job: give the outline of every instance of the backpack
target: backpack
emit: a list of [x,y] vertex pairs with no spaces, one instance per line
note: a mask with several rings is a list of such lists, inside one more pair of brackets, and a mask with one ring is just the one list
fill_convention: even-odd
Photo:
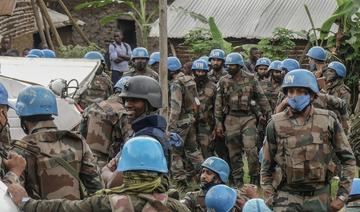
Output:
[[[111,70],[111,62],[110,57],[109,48],[108,46],[106,53],[104,55],[104,59],[107,67],[110,72]],[[128,44],[124,42],[123,43],[126,49],[126,54],[129,55],[130,48],[129,44]],[[116,44],[113,42],[110,44],[114,46],[114,48],[116,48]]]

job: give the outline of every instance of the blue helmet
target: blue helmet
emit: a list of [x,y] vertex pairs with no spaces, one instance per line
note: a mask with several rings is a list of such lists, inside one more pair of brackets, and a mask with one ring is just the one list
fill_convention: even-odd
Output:
[[225,65],[238,64],[236,65],[244,66],[244,62],[243,58],[241,54],[236,52],[235,52],[228,54],[226,57],[225,61]]
[[39,58],[43,58],[44,56],[44,54],[42,50],[38,49],[31,49],[28,54],[37,55]]
[[117,82],[114,87],[114,90],[117,92],[121,93],[124,88],[124,86],[127,81],[130,77],[129,76],[125,76],[123,77],[119,80]]
[[209,71],[208,62],[201,59],[197,59],[199,60],[195,60],[192,64],[191,70],[193,71],[196,70],[202,70],[207,72]]
[[327,56],[325,49],[321,48],[323,47],[317,46],[313,46],[315,47],[310,48],[306,55],[307,56],[313,59],[321,61],[325,61]]
[[156,64],[154,63],[159,63],[160,61],[160,52],[153,52],[150,56],[150,58],[148,64],[151,65]]
[[227,212],[231,210],[234,206],[236,202],[237,196],[237,192],[236,190],[229,187],[221,184],[222,185],[217,185],[210,188],[205,197],[205,204],[208,210],[213,210],[216,212]]
[[166,160],[163,149],[161,145],[158,141],[151,137],[139,136],[140,137],[135,137],[128,140],[123,147],[120,158],[118,163],[117,170],[121,172],[128,171],[138,171],[142,170],[158,172],[163,173],[168,173],[167,161]]
[[170,56],[172,57],[168,57],[167,62],[167,64],[169,72],[174,72],[179,71],[182,67],[182,65],[179,59],[176,57]]
[[202,164],[201,166],[206,168],[218,174],[218,175],[223,183],[227,183],[228,181],[229,176],[230,172],[230,168],[227,162],[222,159],[218,157],[213,156],[208,158],[207,158]]
[[30,86],[25,88],[19,93],[16,104],[16,111],[17,115],[21,117],[25,116],[44,115],[58,115],[58,111],[56,99],[55,95],[50,89],[40,86],[34,85],[36,86]]
[[106,61],[104,59],[104,57],[100,52],[96,51],[89,51],[91,52],[87,52],[84,56],[83,58],[85,59],[98,60],[102,61],[102,62]]
[[49,49],[44,49],[42,50],[45,58],[56,58],[56,55],[54,51]]
[[209,59],[209,60],[214,59],[219,59],[225,61],[225,52],[223,50],[219,49],[214,49],[210,52]]
[[284,90],[291,87],[298,87],[307,88],[314,92],[315,93],[319,93],[319,89],[316,77],[313,73],[305,69],[296,69],[286,74],[283,81],[282,88]]
[[28,54],[27,53],[26,58],[41,58],[37,55],[33,54]]
[[268,69],[271,70],[273,70],[282,71],[282,67],[280,66],[282,66],[282,62],[278,60],[276,60],[272,62],[271,63]]
[[360,178],[354,178],[351,186],[351,190],[349,196],[353,196],[360,195]]
[[329,64],[327,68],[329,69],[333,69],[339,77],[344,78],[346,75],[346,69],[345,65],[339,62],[335,61]]
[[3,84],[1,82],[0,84],[0,105],[6,105],[12,108],[14,108],[13,105],[11,105],[8,101],[8,94],[7,90]]
[[256,63],[255,67],[262,66],[267,66],[269,67],[271,63],[271,60],[267,58],[259,58]]
[[144,58],[149,59],[149,55],[147,49],[143,47],[138,47],[136,48],[132,51],[131,59],[133,59],[131,60],[138,58]]
[[289,58],[284,60],[283,59],[281,66],[282,70],[286,70],[284,71],[289,72],[296,69],[300,69],[300,65],[298,61],[294,59]]
[[197,59],[202,60],[209,62],[209,57],[207,56],[201,56],[201,57]]
[[250,212],[257,212],[261,211],[262,212],[270,212],[272,211],[268,208],[263,199],[257,198],[253,198],[255,199],[251,199],[246,202],[243,208],[243,211]]

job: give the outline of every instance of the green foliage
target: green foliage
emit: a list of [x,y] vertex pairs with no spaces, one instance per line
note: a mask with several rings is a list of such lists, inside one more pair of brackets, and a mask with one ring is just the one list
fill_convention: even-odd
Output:
[[192,30],[189,31],[185,36],[185,40],[184,44],[189,45],[191,49],[191,53],[195,55],[195,57],[199,57],[203,55],[208,55],[212,49],[218,48],[223,50],[227,53],[229,53],[234,50],[233,49],[232,44],[223,39],[222,34],[217,26],[213,17],[210,17],[207,22],[209,26],[209,29],[203,28],[199,28]]
[[286,58],[289,50],[294,48],[295,46],[295,42],[293,41],[295,33],[290,30],[283,28],[276,28],[273,33],[273,37],[271,38],[267,38],[261,39],[258,43],[258,48],[263,52],[263,56],[266,57],[270,58],[272,60],[282,60]]
[[[90,51],[99,51],[98,47],[93,43],[89,46],[83,46],[77,45],[75,46],[71,45],[65,46],[61,46],[58,51],[57,51],[60,58],[83,58],[86,53]],[[102,52],[104,52],[103,50]]]
[[139,41],[141,46],[147,47],[148,42],[148,38],[150,30],[150,26],[152,19],[158,10],[158,8],[154,8],[149,14],[146,11],[147,0],[139,0],[139,4],[135,4],[133,0],[95,0],[90,2],[86,2],[76,6],[75,9],[79,10],[87,8],[101,8],[110,5],[120,6],[125,5],[131,11],[125,12],[119,12],[108,15],[100,19],[100,23],[104,25],[111,22],[116,21],[120,17],[126,16],[131,18],[134,20],[140,31],[141,37]]

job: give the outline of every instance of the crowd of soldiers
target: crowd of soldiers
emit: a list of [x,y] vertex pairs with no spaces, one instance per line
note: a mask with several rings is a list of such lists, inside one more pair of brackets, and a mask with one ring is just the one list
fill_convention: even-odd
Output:
[[[226,55],[222,49],[213,49],[210,54],[193,61],[190,67],[183,66],[177,57],[167,57],[169,93],[163,93],[159,81],[159,51],[149,55],[147,49],[140,47],[134,49],[129,58],[130,70],[121,75],[116,83],[106,72],[105,57],[99,52],[88,52],[83,58],[99,60],[102,64],[96,72],[94,78],[80,94],[74,96],[75,102],[81,109],[83,119],[76,131],[58,130],[53,117],[58,115],[56,95],[64,94],[64,90],[57,92],[54,85],[50,89],[40,86],[28,86],[20,92],[15,106],[9,103],[6,88],[0,84],[0,127],[1,137],[0,178],[8,187],[11,197],[21,211],[228,211],[340,211],[360,211],[360,179],[355,178],[356,160],[359,154],[358,145],[350,145],[348,140],[351,91],[344,83],[347,68],[341,63],[336,61],[326,64],[326,52],[322,47],[314,46],[308,52],[310,70],[301,69],[299,62],[290,58],[280,61],[261,58],[258,48],[251,49],[249,61],[245,61],[240,53],[233,52]],[[7,112],[12,107],[19,116],[22,128],[26,136],[20,140],[10,140]],[[169,106],[168,121],[158,113],[162,106],[162,95],[169,95]],[[331,198],[331,181],[337,176],[339,181],[336,197]],[[248,164],[249,184],[244,183],[244,161]],[[28,54],[44,58],[44,52],[31,50]],[[351,128],[351,134],[356,136],[356,129]]]

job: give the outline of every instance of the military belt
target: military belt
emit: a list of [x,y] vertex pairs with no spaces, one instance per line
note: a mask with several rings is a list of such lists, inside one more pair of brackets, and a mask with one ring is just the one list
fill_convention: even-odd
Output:
[[314,196],[319,195],[325,193],[329,193],[330,191],[330,186],[328,185],[322,188],[314,190],[304,191],[297,191],[290,189],[278,189],[281,191],[287,192],[293,195],[306,196]]

